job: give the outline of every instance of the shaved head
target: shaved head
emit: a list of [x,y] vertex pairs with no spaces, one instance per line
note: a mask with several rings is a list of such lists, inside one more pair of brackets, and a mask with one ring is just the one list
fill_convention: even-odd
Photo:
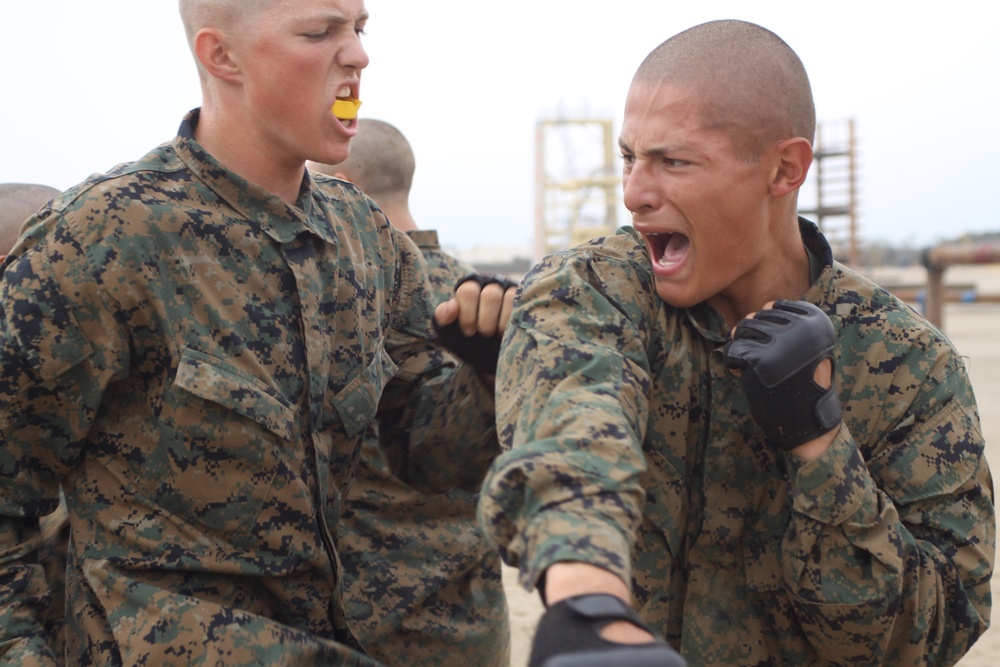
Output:
[[19,232],[25,220],[36,213],[47,202],[60,193],[58,189],[46,185],[17,183],[2,183],[0,187],[0,254],[8,253],[17,240]]
[[[189,45],[193,49],[195,35],[204,28],[214,28],[229,33],[241,27],[246,20],[252,18],[271,4],[272,0],[179,0],[179,9]],[[204,79],[206,74],[197,58],[195,58],[200,76]]]
[[352,139],[349,157],[342,163],[335,165],[325,165],[309,162],[309,169],[330,175],[342,174],[382,206],[391,201],[407,201],[415,170],[415,157],[408,140],[396,127],[384,121],[373,119],[363,119],[359,124],[358,134]]
[[748,159],[757,158],[768,145],[792,137],[802,137],[813,143],[816,126],[815,110],[809,81],[803,65],[792,49],[774,33],[755,24],[736,20],[720,20],[695,26],[668,39],[651,52],[637,70],[631,85],[653,85],[668,83],[692,88],[704,101],[703,117],[707,128],[725,131],[732,137],[736,151]]

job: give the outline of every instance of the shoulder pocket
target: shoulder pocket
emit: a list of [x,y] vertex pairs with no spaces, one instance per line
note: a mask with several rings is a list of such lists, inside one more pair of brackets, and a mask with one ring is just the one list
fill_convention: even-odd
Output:
[[53,280],[48,275],[37,272],[29,257],[22,257],[4,269],[6,291],[1,295],[10,327],[30,366],[45,380],[53,379],[81,362],[92,354],[92,349],[75,319],[64,297]]
[[900,444],[887,447],[873,456],[868,462],[869,469],[878,484],[898,506],[952,494],[974,477],[982,459],[981,452],[982,438],[975,415],[959,404],[955,402],[933,416],[931,420],[919,426],[920,434],[907,433]]

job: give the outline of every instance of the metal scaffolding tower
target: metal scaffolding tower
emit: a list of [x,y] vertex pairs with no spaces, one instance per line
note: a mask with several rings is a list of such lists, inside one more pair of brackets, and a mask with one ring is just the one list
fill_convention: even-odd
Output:
[[799,208],[800,215],[815,220],[830,242],[836,259],[852,266],[859,266],[857,206],[857,159],[855,125],[853,118],[845,121],[818,124],[811,179],[815,187],[815,206],[811,208]]
[[553,251],[561,250],[612,232],[618,227],[618,207],[621,188],[621,176],[611,119],[581,117],[538,120],[536,127],[536,195],[534,261]]

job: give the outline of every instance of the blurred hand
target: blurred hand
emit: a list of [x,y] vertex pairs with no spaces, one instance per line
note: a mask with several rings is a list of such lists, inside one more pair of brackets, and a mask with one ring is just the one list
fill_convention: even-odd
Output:
[[510,319],[517,285],[503,276],[485,276],[473,274],[462,278],[456,288],[455,297],[437,307],[434,314],[434,326],[440,341],[457,356],[475,367],[480,375],[492,376],[495,372],[503,332]]
[[516,289],[516,285],[502,277],[469,276],[457,286],[454,298],[437,306],[434,316],[435,324],[441,327],[457,322],[461,333],[468,337],[478,334],[488,338],[503,332],[510,318]]

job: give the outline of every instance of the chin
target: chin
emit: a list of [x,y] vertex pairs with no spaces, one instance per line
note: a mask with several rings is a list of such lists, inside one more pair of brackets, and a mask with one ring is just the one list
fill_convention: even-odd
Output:
[[695,305],[704,299],[698,299],[684,290],[678,289],[676,285],[671,284],[665,285],[658,278],[656,281],[656,290],[659,297],[663,302],[670,306],[677,308],[688,308]]
[[309,157],[308,159],[314,162],[329,165],[336,165],[342,163],[349,157],[350,152],[349,143],[342,146],[334,147],[328,147],[319,157]]

